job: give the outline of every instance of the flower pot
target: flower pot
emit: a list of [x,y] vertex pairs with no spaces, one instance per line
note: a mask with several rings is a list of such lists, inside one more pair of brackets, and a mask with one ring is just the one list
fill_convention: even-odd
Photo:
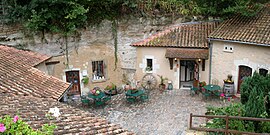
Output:
[[163,91],[166,89],[166,85],[164,84],[159,84],[159,88],[162,92]]

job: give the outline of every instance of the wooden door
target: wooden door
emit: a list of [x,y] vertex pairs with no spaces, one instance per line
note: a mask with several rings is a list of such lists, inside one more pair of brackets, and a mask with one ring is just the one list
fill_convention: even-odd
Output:
[[79,95],[81,94],[80,89],[80,82],[79,71],[67,71],[66,74],[66,81],[72,84],[72,86],[69,91],[68,94],[75,95]]
[[246,66],[239,66],[239,71],[238,82],[238,86],[237,93],[240,93],[240,88],[241,84],[244,80],[245,78],[251,76],[252,74],[252,69],[250,67]]

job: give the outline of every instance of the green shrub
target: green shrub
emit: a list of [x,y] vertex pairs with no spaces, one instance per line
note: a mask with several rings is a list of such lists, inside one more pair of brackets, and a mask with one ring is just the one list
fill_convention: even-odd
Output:
[[[234,104],[230,104],[229,106],[225,107],[207,107],[207,115],[220,115],[237,116],[244,116],[246,112],[244,107],[241,103],[238,103]],[[254,132],[255,127],[254,126],[253,122],[248,122],[241,120],[234,119],[230,119],[229,122],[229,129],[233,130],[244,131]],[[226,123],[225,119],[217,118],[213,118],[215,119],[212,119],[206,123],[206,127],[211,128],[218,128],[225,129]]]
[[243,83],[242,83],[240,88],[241,90],[241,103],[244,104],[247,111],[248,112],[246,116],[251,117],[261,117],[262,113],[267,112],[268,117],[269,119],[270,109],[270,74],[269,74],[266,76],[265,77],[260,75],[256,72],[255,71],[252,77],[250,77],[246,78]]
[[249,96],[249,99],[245,105],[246,113],[246,115],[244,116],[251,117],[262,117],[262,116],[266,111],[265,103],[264,98],[263,92],[259,90],[255,87],[254,87],[251,92]]
[[270,122],[260,122],[259,125],[259,131],[262,133],[270,133]]
[[[270,110],[270,74],[264,77],[255,72],[252,77],[247,77],[241,85],[241,103],[233,104],[230,105],[226,107],[207,107],[207,115],[219,115],[240,116],[244,116],[262,118],[269,118]],[[233,130],[253,132],[262,133],[270,133],[270,122],[247,121],[243,120],[231,119],[229,121],[229,129]],[[225,129],[226,122],[225,119],[215,118],[213,119],[212,119],[206,123],[206,127],[211,128],[220,128]],[[217,133],[220,134],[224,134],[222,133]]]
[[19,116],[14,116],[16,117],[12,118],[8,115],[0,119],[0,134],[3,135],[21,135],[19,134],[26,135],[52,135],[54,130],[56,127],[55,125],[51,125],[47,124],[43,125],[41,130],[34,130],[26,123],[19,119]]

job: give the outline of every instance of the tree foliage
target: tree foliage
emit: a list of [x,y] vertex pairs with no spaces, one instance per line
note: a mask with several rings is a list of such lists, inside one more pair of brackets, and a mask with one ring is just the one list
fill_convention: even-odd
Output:
[[263,3],[267,2],[267,0],[14,0],[10,1],[6,0],[3,0],[4,14],[6,22],[27,21],[31,18],[38,14],[42,14],[46,13],[45,19],[53,17],[57,19],[60,17],[67,17],[67,12],[73,17],[81,17],[76,14],[81,13],[88,8],[86,15],[88,18],[87,22],[96,24],[100,23],[104,19],[112,20],[120,17],[126,14],[147,16],[164,15],[195,15],[210,16],[227,17],[231,15],[238,14],[248,16],[253,15],[261,8]]
[[263,6],[263,2],[264,3],[268,2],[265,0],[195,0],[196,2],[199,6],[199,14],[201,14],[207,16],[225,17],[229,17],[232,15],[239,14],[245,16],[252,16],[256,14]]
[[[65,47],[67,62],[68,66],[68,36],[75,33],[80,28],[86,25],[86,24],[91,25],[99,24],[101,21],[106,19],[112,21],[113,29],[117,30],[116,20],[117,20],[126,15],[132,15],[149,16],[154,17],[158,15],[168,15],[172,16],[179,15],[190,15],[188,16],[196,15],[226,17],[233,14],[252,15],[257,12],[266,0],[224,0],[11,0],[13,1],[3,0],[2,4],[3,8],[3,16],[2,20],[7,24],[17,22],[25,24],[26,27],[36,32],[42,32],[42,42],[44,39],[44,33],[49,32],[59,33],[65,38]],[[113,36],[114,37],[115,49],[117,52],[117,31],[114,31]],[[117,54],[116,56],[115,62],[117,62]]]

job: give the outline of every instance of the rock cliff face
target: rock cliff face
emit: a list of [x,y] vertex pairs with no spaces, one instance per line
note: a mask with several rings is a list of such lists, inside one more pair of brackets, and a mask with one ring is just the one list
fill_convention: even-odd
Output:
[[[173,22],[170,18],[161,17],[153,19],[145,18],[140,18],[130,17],[120,20],[118,23],[117,33],[118,47],[118,55],[120,63],[122,68],[127,69],[135,69],[136,52],[136,48],[130,46],[131,43],[136,42],[142,40],[155,33],[162,30],[166,27],[179,23],[184,21],[181,18]],[[10,26],[6,26],[2,25],[0,28],[1,29],[0,36],[0,44],[15,46],[22,48],[31,50],[53,56],[58,56],[64,54],[64,47],[63,40],[58,34],[46,33],[43,39],[40,33],[28,34],[31,33],[24,29],[19,25]],[[99,26],[89,27],[82,29],[78,32],[76,36],[69,36],[69,51],[76,51],[79,47],[83,46],[100,45],[105,45],[110,48],[114,50],[114,42],[112,30],[112,23],[109,21],[103,21]]]

